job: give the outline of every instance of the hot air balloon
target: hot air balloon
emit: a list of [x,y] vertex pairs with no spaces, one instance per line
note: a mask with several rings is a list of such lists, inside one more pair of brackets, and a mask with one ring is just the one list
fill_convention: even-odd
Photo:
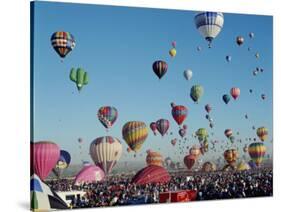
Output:
[[193,155],[188,155],[184,157],[184,163],[189,170],[193,167],[196,161],[196,157]]
[[101,168],[97,166],[93,165],[87,165],[83,167],[76,176],[74,181],[74,185],[80,185],[86,183],[95,183],[101,181],[105,178],[105,174]]
[[53,169],[54,174],[59,178],[60,178],[63,172],[66,168],[68,168],[69,165],[71,161],[71,157],[69,153],[70,152],[64,151],[66,150],[61,150],[60,152],[60,156],[55,167]]
[[67,54],[73,50],[75,46],[75,40],[73,35],[68,32],[67,32],[59,31],[61,32],[56,32],[52,34],[51,39],[51,43],[54,49],[59,55],[61,58],[65,58]]
[[32,143],[31,142],[30,147],[31,167],[30,165],[31,170],[31,174],[35,173],[43,182],[49,174],[56,165],[58,160],[59,160],[60,154],[60,149],[58,145],[52,142],[48,141],[38,141],[40,142]]
[[237,36],[236,38],[236,42],[240,47],[244,42],[244,38],[241,36]]
[[169,157],[167,157],[167,159],[166,157],[164,161],[166,166],[169,167],[171,165],[172,161],[173,160]]
[[194,145],[195,146],[192,146],[189,150],[189,154],[195,156],[197,159],[199,157],[201,153],[200,148]]
[[177,105],[173,107],[171,112],[174,119],[177,123],[179,125],[181,125],[183,123],[187,116],[188,112],[187,108],[185,106],[181,105]]
[[97,115],[99,120],[106,129],[107,129],[113,126],[113,125],[117,119],[118,115],[118,112],[116,108],[111,106],[104,106],[100,108],[99,107],[98,113]]
[[199,31],[202,36],[208,41],[209,48],[211,48],[211,44],[214,38],[216,38],[220,32],[223,26],[224,22],[224,17],[222,13],[216,12],[203,12],[196,14],[196,15],[194,19],[196,27]]
[[238,153],[236,149],[229,149],[224,152],[224,157],[226,161],[229,165],[235,165],[236,161],[238,157]]
[[230,138],[231,137],[233,133],[231,129],[226,129],[224,132],[225,136],[228,138]]
[[257,52],[255,55],[255,56],[258,60],[260,58],[260,54]]
[[136,121],[129,121],[131,122],[127,122],[123,127],[122,132],[123,138],[131,149],[136,152],[137,152],[140,150],[148,135],[148,129],[145,123],[144,122]]
[[266,97],[266,95],[264,94],[262,94],[261,97],[264,101]]
[[202,86],[200,85],[196,85],[192,86],[190,93],[190,96],[195,103],[198,103],[199,99],[200,99],[204,92],[204,90]]
[[202,47],[201,46],[197,46],[197,51],[201,51],[202,49]]
[[209,161],[205,162],[202,166],[202,171],[205,172],[211,172],[216,171],[216,165],[212,162]]
[[243,161],[241,161],[237,166],[237,170],[240,171],[244,171],[249,170],[252,168],[248,165],[249,164]]
[[251,32],[250,31],[249,36],[251,39],[254,38],[254,34],[255,33]]
[[183,74],[186,80],[191,80],[191,79],[193,75],[193,74],[192,70],[188,69],[184,71]]
[[267,139],[268,135],[268,129],[264,127],[259,127],[256,132],[257,136],[259,137],[261,141],[265,141]]
[[160,79],[165,75],[168,69],[168,64],[164,61],[158,60],[160,61],[155,61],[152,66],[154,72],[158,77]]
[[262,162],[266,152],[266,148],[264,144],[262,143],[253,143],[249,145],[248,150],[250,156],[253,162],[259,167]]
[[157,131],[157,126],[155,122],[151,122],[150,124],[150,128],[153,132],[155,136]]
[[226,94],[224,94],[222,98],[226,105],[227,103],[228,105],[228,103],[230,100],[230,96]]
[[122,153],[122,146],[120,141],[116,138],[109,136],[106,136],[97,138],[93,141],[90,146],[90,155],[95,164],[101,168],[104,172],[106,175],[110,173],[117,162],[120,158]]
[[83,86],[88,84],[89,82],[89,80],[88,73],[83,70],[85,69],[79,68],[78,69],[72,68],[70,72],[70,80],[74,82],[76,85],[79,92],[82,90]]
[[214,127],[214,123],[212,121],[209,125],[210,128],[213,128]]
[[184,129],[180,129],[179,131],[179,135],[183,138],[186,134],[186,130]]
[[151,165],[144,168],[137,172],[135,176],[133,177],[132,182],[134,184],[141,185],[145,185],[151,183],[167,183],[172,179],[166,169],[160,166]]
[[169,50],[169,54],[173,59],[175,57],[177,52],[176,49],[177,48],[173,48]]
[[151,151],[149,153],[148,151],[146,158],[146,162],[148,166],[150,165],[163,166],[163,158],[161,154],[157,152]]
[[176,41],[172,41],[171,45],[172,45],[173,48],[176,48]]
[[254,91],[251,89],[249,89],[249,92],[252,93]]
[[246,144],[243,148],[243,152],[246,153],[248,152],[248,146]]
[[229,55],[226,56],[226,61],[229,62],[231,62],[232,57]]
[[171,140],[171,143],[174,147],[176,145],[177,141],[177,139],[175,138]]
[[187,125],[185,123],[183,126],[183,129],[187,130]]
[[207,139],[208,135],[208,133],[206,129],[204,128],[199,128],[196,132],[196,136],[197,136],[199,141],[203,141]]
[[170,125],[168,120],[164,119],[159,119],[156,123],[157,129],[159,133],[163,136],[165,135],[168,130]]
[[206,106],[205,104],[205,109],[207,113],[211,113],[209,112],[213,109],[212,108],[208,103]]
[[234,88],[231,88],[230,93],[232,97],[236,100],[240,95],[240,89],[236,87],[232,87]]

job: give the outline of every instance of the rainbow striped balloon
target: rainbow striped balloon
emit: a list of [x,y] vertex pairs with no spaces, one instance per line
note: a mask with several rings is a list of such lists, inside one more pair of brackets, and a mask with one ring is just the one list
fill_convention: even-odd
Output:
[[266,146],[262,143],[255,142],[257,143],[253,143],[249,145],[248,150],[250,156],[253,162],[258,166],[262,163],[264,156],[266,152]]

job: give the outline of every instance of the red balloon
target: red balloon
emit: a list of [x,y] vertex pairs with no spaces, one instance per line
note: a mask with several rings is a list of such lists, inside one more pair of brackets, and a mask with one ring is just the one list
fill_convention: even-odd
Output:
[[150,124],[150,128],[153,132],[155,136],[157,131],[157,126],[155,122],[153,122]]
[[196,161],[196,157],[193,155],[188,155],[184,157],[184,163],[188,169],[191,169],[195,163]]
[[236,87],[232,87],[234,88],[231,88],[230,93],[231,95],[235,100],[239,97],[240,93],[240,89]]
[[38,175],[41,180],[45,180],[45,179],[56,165],[58,160],[60,156],[60,149],[58,145],[52,142],[46,141],[39,141],[41,142],[31,143],[30,149],[31,159],[31,171]]
[[173,107],[172,110],[172,115],[174,119],[177,123],[179,125],[181,125],[183,123],[187,116],[188,112],[187,108],[185,106],[179,105],[177,105]]
[[141,185],[151,183],[167,183],[169,182],[171,178],[169,174],[166,169],[160,166],[152,165],[151,165],[144,168],[137,172],[135,176],[133,177],[132,182],[133,183]]

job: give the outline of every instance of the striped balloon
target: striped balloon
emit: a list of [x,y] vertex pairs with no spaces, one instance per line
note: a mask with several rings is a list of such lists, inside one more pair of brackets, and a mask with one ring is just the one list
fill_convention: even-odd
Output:
[[156,123],[157,129],[162,136],[164,136],[168,130],[169,128],[169,121],[165,119],[159,119]]
[[108,106],[104,106],[99,109],[98,114],[97,114],[100,121],[103,125],[104,127],[108,129],[109,128],[114,124],[117,119],[118,115],[118,112],[116,108],[114,107]]
[[55,166],[60,156],[60,149],[58,145],[52,142],[48,141],[40,141],[35,143],[31,143],[30,149],[31,163],[31,174],[33,174],[33,172],[37,175],[38,175],[41,180],[45,180],[45,179],[50,173]]
[[146,162],[148,166],[151,165],[163,166],[163,158],[161,154],[157,152],[149,151],[146,157]]
[[256,162],[254,163],[259,167],[262,162],[266,152],[266,148],[264,144],[263,143],[259,143],[255,142],[257,143],[253,143],[249,145],[248,150],[250,156],[253,162]]
[[140,121],[129,121],[131,122],[127,122],[123,127],[122,132],[123,138],[131,149],[136,152],[137,152],[140,150],[148,135],[148,129],[145,123]]
[[74,49],[75,45],[75,40],[73,35],[68,32],[58,31],[60,32],[55,32],[51,37],[51,43],[56,52],[58,53],[60,57],[64,58],[68,53]]
[[268,135],[268,129],[264,127],[259,127],[261,128],[258,128],[256,132],[258,137],[259,137],[261,141],[265,141],[267,139]]
[[240,93],[240,89],[236,87],[232,87],[234,88],[231,88],[230,93],[231,95],[235,100],[239,97]]
[[211,43],[217,36],[220,32],[223,26],[224,22],[224,17],[222,13],[216,12],[203,12],[196,14],[196,15],[194,19],[196,27],[199,31],[202,36],[209,42],[209,48],[211,47]]
[[160,61],[156,61],[154,62],[152,67],[154,72],[158,77],[160,79],[165,75],[168,69],[168,64],[164,61],[158,60]]
[[181,105],[177,105],[172,108],[172,112],[171,112],[174,119],[177,123],[179,125],[181,125],[183,123],[187,116],[188,111],[186,107]]
[[109,136],[106,136],[97,138],[93,141],[90,146],[90,153],[91,157],[95,164],[101,168],[106,174],[110,173],[117,162],[120,158],[122,153],[122,146],[120,141],[116,138]]

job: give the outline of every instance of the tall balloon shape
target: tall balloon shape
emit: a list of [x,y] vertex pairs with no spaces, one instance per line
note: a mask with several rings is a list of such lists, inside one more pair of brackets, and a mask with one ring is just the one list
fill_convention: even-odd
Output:
[[131,149],[136,152],[137,152],[140,150],[148,135],[148,129],[145,123],[140,121],[129,121],[131,122],[127,122],[123,127],[122,132],[123,138]]
[[101,168],[104,172],[105,174],[109,174],[120,158],[122,154],[122,146],[120,141],[116,138],[109,136],[105,136],[103,137],[99,137],[92,141],[89,151],[90,151],[90,155],[95,164]]
[[226,105],[227,104],[228,104],[230,100],[230,96],[226,94],[224,94],[222,98]]
[[160,61],[155,61],[152,66],[152,68],[154,72],[160,80],[164,75],[165,75],[168,69],[168,64],[164,61],[158,60]]
[[188,112],[187,108],[185,106],[181,105],[177,105],[172,108],[172,112],[171,112],[174,119],[177,123],[179,125],[181,125],[183,123],[187,116]]
[[196,85],[192,86],[192,87],[190,91],[190,96],[195,103],[198,103],[199,100],[202,96],[204,92],[204,90],[202,86],[200,85]]
[[236,87],[232,87],[234,88],[231,88],[230,93],[232,97],[236,100],[240,95],[240,89]]
[[255,142],[257,143],[253,143],[249,145],[248,150],[250,156],[253,162],[259,167],[262,162],[264,158],[266,152],[266,148],[264,144],[263,143],[259,143]]
[[193,74],[192,70],[188,69],[184,71],[183,74],[186,80],[191,80],[191,79],[193,75]]
[[164,119],[159,119],[156,123],[157,129],[162,136],[164,136],[167,132],[169,128],[170,124],[168,120]]
[[45,180],[54,167],[55,167],[60,156],[60,147],[56,144],[52,142],[48,141],[40,141],[35,143],[31,143],[30,149],[31,159],[31,171],[38,175],[41,180]]
[[193,167],[196,161],[196,157],[193,155],[188,155],[184,157],[184,163],[189,170]]

